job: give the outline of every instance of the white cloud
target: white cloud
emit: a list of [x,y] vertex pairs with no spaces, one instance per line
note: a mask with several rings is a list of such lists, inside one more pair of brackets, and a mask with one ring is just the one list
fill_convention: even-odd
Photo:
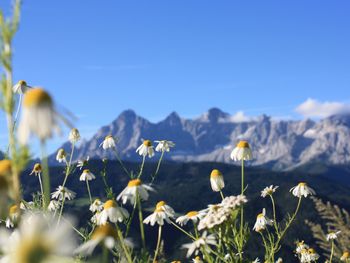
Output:
[[239,111],[237,112],[233,115],[230,117],[230,121],[233,122],[237,123],[242,122],[246,122],[251,120],[251,118],[249,116],[245,115],[246,114],[242,111]]
[[315,118],[322,118],[338,114],[343,114],[350,113],[350,104],[348,104],[340,102],[328,102],[330,101],[321,102],[317,100],[310,98],[307,99],[307,100],[298,106],[295,110],[298,113],[304,116],[304,117]]

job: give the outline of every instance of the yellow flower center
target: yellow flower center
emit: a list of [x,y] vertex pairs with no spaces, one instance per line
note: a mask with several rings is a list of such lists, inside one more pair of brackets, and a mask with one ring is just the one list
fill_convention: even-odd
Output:
[[198,214],[198,212],[196,211],[191,211],[187,213],[186,216],[190,218],[193,217],[197,216]]
[[89,169],[85,169],[84,168],[83,173],[90,173],[90,170]]
[[148,147],[152,146],[152,144],[150,140],[144,140],[143,142],[143,146],[144,144],[147,148]]
[[32,169],[36,172],[41,172],[42,169],[41,164],[37,163],[33,166],[35,167]]
[[130,180],[128,183],[127,187],[133,187],[140,186],[142,183],[140,179],[132,179],[134,180]]
[[111,225],[107,223],[107,224],[99,226],[96,228],[91,237],[91,239],[97,239],[101,237],[112,237],[116,239],[117,239],[117,230],[111,226]]
[[100,202],[100,198],[99,200],[98,198],[94,200],[94,204],[96,204]]
[[157,203],[155,211],[158,212],[164,211],[163,210],[163,206],[167,204],[166,203],[165,201],[161,201]]
[[0,163],[0,175],[6,175],[11,173],[11,161],[9,160],[1,160]]
[[12,205],[9,210],[9,214],[12,215],[16,214],[18,211],[17,205]]
[[350,253],[346,251],[346,252],[343,253],[342,257],[343,259],[347,259],[350,258]]
[[249,143],[246,141],[240,141],[237,145],[238,148],[250,148]]
[[113,200],[107,200],[104,204],[104,206],[103,206],[105,210],[106,210],[113,207],[117,207],[117,205],[115,201]]
[[217,169],[213,169],[215,170],[212,170],[210,177],[218,177],[222,176],[222,173]]
[[37,106],[44,103],[52,104],[52,100],[50,96],[47,92],[40,88],[29,89],[25,94],[23,104],[26,108],[27,107]]
[[50,247],[49,247],[47,242],[39,237],[35,237],[35,238],[24,240],[21,241],[18,249],[16,252],[16,258],[19,260],[15,262],[28,263],[35,263],[44,261],[44,260],[50,253]]
[[112,138],[113,140],[113,136],[111,135],[107,135],[105,138],[105,140]]
[[304,182],[300,182],[298,185],[301,187],[305,187],[307,184]]
[[308,253],[313,254],[315,253],[315,250],[313,248],[309,248],[308,251]]
[[23,85],[27,86],[27,85],[26,81],[22,80],[19,80],[18,83],[19,85]]
[[201,259],[198,255],[197,257],[196,255],[195,260],[201,260]]
[[263,218],[265,216],[263,215],[265,214],[261,213],[257,215],[257,218]]
[[66,154],[65,150],[63,149],[59,149],[58,154],[61,156],[65,156]]

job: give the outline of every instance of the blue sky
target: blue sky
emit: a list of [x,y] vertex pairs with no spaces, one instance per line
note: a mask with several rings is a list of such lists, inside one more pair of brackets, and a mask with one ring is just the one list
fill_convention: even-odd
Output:
[[[149,1],[132,1],[40,0],[30,1],[23,1],[21,25],[14,43],[14,66],[15,80],[24,79],[32,86],[41,86],[49,90],[58,105],[70,110],[80,119],[76,124],[88,137],[99,127],[112,121],[122,110],[131,108],[141,115],[153,121],[158,121],[174,110],[184,117],[198,116],[209,108],[215,106],[233,114],[242,110],[246,116],[255,116],[263,113],[282,118],[320,117],[320,106],[324,113],[334,110],[349,111],[350,95],[350,30],[349,1],[344,0],[332,1],[311,0],[307,1],[209,1],[205,0]],[[9,12],[9,0],[1,0],[0,7]],[[296,108],[305,101],[304,109],[296,112]]]

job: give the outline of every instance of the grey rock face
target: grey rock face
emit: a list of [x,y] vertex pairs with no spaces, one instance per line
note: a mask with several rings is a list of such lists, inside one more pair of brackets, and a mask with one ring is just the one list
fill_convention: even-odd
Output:
[[233,122],[230,114],[222,112],[219,108],[213,108],[196,119],[183,119],[175,111],[162,121],[154,124],[139,116],[133,110],[127,110],[121,113],[118,118],[108,125],[101,128],[90,140],[82,142],[76,151],[76,159],[93,158],[115,158],[113,151],[104,151],[99,145],[108,134],[118,138],[117,148],[122,159],[135,161],[139,161],[140,157],[134,152],[141,143],[142,139],[159,140],[165,139],[174,141],[176,145],[170,154],[166,154],[165,158],[178,161],[214,161],[231,163],[230,153],[238,141],[243,139],[249,141],[252,149],[254,159],[249,164],[254,165],[260,165],[279,170],[291,169],[303,164],[314,161],[320,161],[330,164],[343,164],[350,163],[350,116],[333,116],[316,122],[311,120],[292,121],[274,120],[267,116],[263,115],[253,120],[242,122]]

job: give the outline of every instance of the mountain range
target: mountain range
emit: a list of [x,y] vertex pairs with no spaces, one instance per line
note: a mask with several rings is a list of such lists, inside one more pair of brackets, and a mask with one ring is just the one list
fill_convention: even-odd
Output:
[[[230,153],[239,140],[246,140],[250,143],[253,153],[253,160],[248,164],[254,166],[261,166],[276,170],[289,170],[309,163],[316,162],[327,164],[350,164],[350,115],[337,115],[314,121],[309,119],[301,120],[277,120],[265,115],[260,116],[253,119],[238,122],[233,116],[216,108],[212,108],[198,118],[186,119],[179,116],[175,111],[160,122],[153,123],[138,115],[132,110],[127,110],[123,112],[113,121],[108,125],[101,127],[91,139],[81,141],[75,152],[75,159],[83,159],[88,156],[93,159],[105,157],[115,159],[114,153],[110,151],[104,151],[99,145],[107,135],[111,135],[118,140],[117,149],[122,159],[130,161],[139,161],[140,157],[135,152],[136,148],[142,143],[142,139],[159,140],[169,140],[174,141],[176,145],[169,154],[165,154],[165,159],[182,162],[192,162],[211,161],[227,163],[231,163]],[[68,142],[61,147],[70,151],[70,145]],[[52,163],[55,159],[55,154],[49,157]]]

